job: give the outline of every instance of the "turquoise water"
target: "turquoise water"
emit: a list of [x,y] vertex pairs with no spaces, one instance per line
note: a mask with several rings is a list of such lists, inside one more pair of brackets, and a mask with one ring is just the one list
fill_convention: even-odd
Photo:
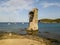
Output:
[[[28,27],[28,23],[23,23],[25,24],[21,23],[15,23],[17,24],[13,23],[10,24],[6,23],[0,23],[0,31],[4,31],[11,32],[9,31],[14,32],[19,32],[23,30],[21,29],[24,29]],[[54,23],[50,24],[40,23],[38,25],[40,33],[41,32],[48,32],[59,33],[60,35],[60,23]],[[23,31],[23,33],[24,33],[24,32]]]

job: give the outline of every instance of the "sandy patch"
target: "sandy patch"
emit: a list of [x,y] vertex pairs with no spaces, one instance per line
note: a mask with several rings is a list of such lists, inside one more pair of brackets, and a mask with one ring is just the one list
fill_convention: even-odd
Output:
[[43,42],[43,44],[40,42],[35,40],[27,39],[3,39],[5,40],[0,40],[0,45],[45,45]]

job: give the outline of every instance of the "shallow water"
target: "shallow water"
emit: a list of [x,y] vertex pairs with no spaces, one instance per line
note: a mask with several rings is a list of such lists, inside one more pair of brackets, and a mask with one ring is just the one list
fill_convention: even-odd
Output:
[[[20,30],[28,27],[28,23],[24,23],[24,24],[20,22],[21,23],[15,23],[17,24],[13,23],[12,23],[8,25],[8,23],[0,23],[0,31],[8,31],[17,32],[22,31]],[[60,34],[60,23],[56,23],[48,24],[42,23],[38,23],[39,31],[42,32],[47,32],[56,33]]]
[[[42,23],[38,23],[39,31],[40,32],[39,35],[40,36],[48,38],[56,39],[60,41],[60,23],[56,23],[48,24]],[[28,23],[24,23],[24,24],[20,22],[21,23],[9,23],[11,24],[5,23],[0,23],[0,33],[1,31],[6,32],[15,32],[21,34],[26,34],[26,31],[23,30],[28,27]],[[60,44],[60,43],[59,42],[59,44]]]

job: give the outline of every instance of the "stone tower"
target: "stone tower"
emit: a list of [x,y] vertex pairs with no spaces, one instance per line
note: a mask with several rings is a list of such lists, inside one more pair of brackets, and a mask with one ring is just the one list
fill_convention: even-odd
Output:
[[29,12],[29,22],[28,31],[37,31],[38,29],[38,10],[39,9],[35,8],[33,10]]

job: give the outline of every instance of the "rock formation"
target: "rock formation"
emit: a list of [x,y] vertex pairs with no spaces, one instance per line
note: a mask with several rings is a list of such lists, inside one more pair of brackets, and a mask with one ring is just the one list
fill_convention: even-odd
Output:
[[33,10],[29,12],[29,22],[28,31],[37,31],[38,29],[38,10],[39,9],[35,8]]

